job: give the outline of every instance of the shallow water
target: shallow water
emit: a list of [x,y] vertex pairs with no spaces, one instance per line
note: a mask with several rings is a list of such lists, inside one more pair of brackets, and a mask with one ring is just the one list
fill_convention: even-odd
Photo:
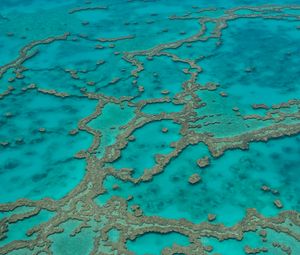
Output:
[[22,255],[31,254],[214,254],[230,255],[249,254],[300,254],[300,195],[299,175],[300,167],[300,125],[299,121],[300,67],[300,6],[297,0],[273,1],[271,6],[266,0],[213,1],[125,1],[121,0],[97,1],[70,0],[66,1],[31,0],[21,1],[2,0],[0,6],[0,254]]

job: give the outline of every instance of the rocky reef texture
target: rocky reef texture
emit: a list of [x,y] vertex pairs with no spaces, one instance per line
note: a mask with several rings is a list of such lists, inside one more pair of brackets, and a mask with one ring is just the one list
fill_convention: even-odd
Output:
[[[279,214],[273,216],[264,216],[254,208],[248,208],[243,219],[232,226],[225,226],[215,214],[210,213],[207,221],[196,223],[183,219],[172,219],[145,215],[142,206],[135,204],[129,206],[129,201],[134,200],[135,194],[125,199],[114,195],[103,205],[96,204],[95,200],[108,193],[103,184],[107,178],[113,176],[117,180],[138,185],[153,181],[159,175],[163,175],[167,166],[190,146],[202,144],[208,149],[209,156],[198,157],[194,159],[198,171],[206,171],[212,160],[218,160],[226,151],[236,149],[247,150],[252,142],[267,142],[272,139],[300,134],[299,109],[299,100],[294,98],[278,104],[267,105],[262,102],[250,105],[252,113],[244,112],[241,107],[227,105],[231,114],[227,119],[220,113],[205,113],[207,108],[213,103],[207,96],[226,103],[232,96],[211,81],[201,85],[197,80],[203,71],[201,64],[201,55],[196,58],[183,58],[175,51],[183,46],[193,47],[196,43],[216,40],[216,47],[223,47],[223,33],[232,23],[242,19],[253,19],[295,22],[295,27],[300,18],[299,12],[300,6],[288,5],[266,5],[264,6],[244,6],[225,9],[193,7],[187,14],[169,16],[169,21],[185,20],[192,21],[200,25],[199,31],[180,32],[180,39],[167,42],[161,42],[147,49],[126,51],[121,45],[135,39],[134,35],[104,38],[70,32],[30,42],[21,49],[15,59],[0,67],[0,73],[3,83],[10,83],[0,95],[1,103],[18,91],[22,95],[32,91],[63,100],[70,98],[82,98],[97,102],[94,112],[79,120],[77,127],[69,131],[66,136],[76,136],[80,133],[85,132],[91,135],[93,140],[88,148],[78,151],[73,157],[86,162],[85,175],[78,185],[60,199],[48,197],[36,200],[24,197],[13,202],[0,204],[0,212],[6,215],[0,220],[0,240],[4,241],[8,238],[10,227],[17,223],[36,217],[44,210],[54,215],[49,219],[26,230],[27,239],[13,240],[0,246],[0,254],[11,254],[16,250],[24,254],[55,254],[53,237],[67,232],[66,223],[76,221],[67,238],[73,238],[83,233],[92,236],[91,249],[83,254],[135,254],[127,248],[127,243],[149,233],[166,234],[176,232],[188,238],[189,244],[185,246],[175,244],[162,250],[161,254],[212,254],[214,247],[204,243],[203,238],[213,238],[219,241],[236,240],[242,242],[247,233],[254,233],[267,244],[269,231],[274,231],[299,242],[300,214],[294,210],[286,210],[279,197],[272,200]],[[111,50],[120,47],[110,58],[119,58],[130,64],[130,72],[128,78],[111,76],[104,88],[114,87],[121,83],[129,88],[130,93],[117,96],[89,88],[99,86],[99,81],[84,78],[86,74],[92,73],[106,63],[98,59],[91,68],[81,69],[55,67],[47,71],[57,69],[72,79],[74,84],[84,82],[88,86],[75,85],[67,89],[60,87],[44,87],[42,82],[27,83],[26,77],[31,68],[26,66],[28,61],[33,62],[39,55],[39,47],[59,43],[77,42],[76,40],[87,41],[93,45],[93,50]],[[130,143],[138,143],[134,133],[152,123],[170,120],[181,128],[176,141],[171,141],[170,150],[166,153],[155,152],[153,163],[150,167],[145,168],[139,176],[134,175],[134,169],[125,166],[118,169],[114,166]],[[140,77],[147,71],[146,63],[160,58],[167,58],[175,64],[182,64],[186,67],[181,70],[186,78],[180,85],[180,91],[175,93],[166,88],[160,88],[160,97],[152,97],[146,85]],[[97,129],[92,123],[100,120],[109,106],[119,119],[106,129],[101,126]],[[66,10],[68,16],[98,11],[109,12],[111,7],[97,6],[87,5]],[[152,114],[144,112],[145,107],[165,103],[174,106],[182,106],[179,111],[163,112]],[[253,247],[245,242],[243,245],[245,254],[260,254],[268,251],[269,247]],[[195,184],[201,181],[197,187],[206,181],[201,172],[192,175],[184,181]],[[272,246],[286,254],[292,254],[289,244],[275,242]],[[160,129],[160,135],[167,136],[172,134],[172,129],[163,125]],[[110,230],[117,230],[119,234],[117,241],[112,241],[109,236]],[[12,146],[7,140],[1,140],[0,149],[5,150]],[[36,128],[43,135],[52,134],[46,127],[40,126]],[[243,128],[235,133],[231,131],[237,129],[233,121]],[[133,114],[121,115],[130,108]],[[119,185],[113,184],[113,190],[120,190]],[[264,192],[270,191],[270,187],[262,186]],[[254,72],[253,68],[247,68],[246,73]],[[13,118],[13,114],[6,114],[5,118]],[[160,74],[152,73],[155,80]],[[155,142],[155,134],[149,134]],[[104,49],[98,46],[99,42],[104,45]],[[89,23],[85,22],[84,27],[90,27]],[[104,118],[103,124],[111,120]],[[99,147],[104,149],[99,155]],[[169,30],[162,28],[165,34]],[[123,73],[129,70],[124,67]],[[203,15],[211,11],[211,15]],[[147,20],[149,25],[154,22]]]

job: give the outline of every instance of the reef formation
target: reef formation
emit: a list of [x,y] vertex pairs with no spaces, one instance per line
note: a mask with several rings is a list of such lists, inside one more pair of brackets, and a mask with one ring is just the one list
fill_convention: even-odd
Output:
[[[124,185],[130,185],[137,190],[154,182],[159,177],[170,173],[174,162],[193,146],[199,146],[198,155],[192,161],[192,171],[175,177],[188,185],[188,190],[205,184],[207,171],[230,151],[248,150],[252,143],[259,142],[268,143],[274,139],[297,136],[300,132],[299,98],[291,98],[284,101],[264,102],[252,97],[251,104],[247,101],[251,95],[241,90],[239,96],[245,98],[247,103],[241,104],[231,92],[230,87],[211,80],[201,81],[201,75],[217,53],[213,53],[226,46],[225,32],[236,22],[287,22],[299,36],[300,5],[261,5],[226,8],[205,8],[193,5],[187,12],[168,16],[167,23],[171,27],[173,22],[188,22],[200,28],[187,31],[176,29],[178,39],[168,38],[145,48],[135,50],[136,39],[140,35],[131,33],[108,37],[94,37],[92,31],[83,32],[97,22],[88,16],[77,17],[82,27],[79,33],[74,29],[29,42],[21,48],[17,56],[0,67],[1,88],[0,101],[1,109],[8,109],[13,102],[39,98],[34,113],[39,112],[39,105],[50,98],[49,113],[52,104],[57,106],[57,113],[61,112],[60,104],[65,103],[63,116],[58,120],[53,112],[53,122],[57,122],[57,131],[45,121],[35,121],[35,130],[29,130],[37,137],[29,146],[34,148],[37,143],[53,139],[61,131],[67,139],[88,141],[88,147],[77,150],[70,162],[85,162],[85,174],[67,192],[59,197],[44,196],[42,189],[36,197],[16,197],[16,201],[1,199],[0,244],[0,254],[137,254],[130,249],[130,244],[149,234],[167,235],[178,234],[188,239],[186,244],[175,241],[161,249],[161,254],[219,254],[218,247],[222,243],[238,241],[242,246],[241,253],[228,250],[226,254],[284,254],[297,254],[300,250],[300,216],[297,206],[291,209],[283,202],[279,191],[264,183],[258,183],[258,194],[271,196],[270,206],[276,215],[266,215],[257,208],[252,207],[246,208],[242,219],[229,226],[220,219],[222,211],[199,212],[199,218],[172,217],[172,208],[170,217],[148,213],[145,204],[139,204],[138,194],[128,192]],[[100,6],[89,2],[79,6],[74,6],[64,10],[66,17],[96,13],[100,16],[114,10],[114,5]],[[8,130],[8,134],[0,134],[0,152],[14,153],[14,148],[27,145],[27,138]],[[154,12],[145,20],[127,21],[122,24],[125,28],[140,22],[159,27],[162,34],[168,34],[171,28],[162,26],[156,18],[162,15]],[[200,190],[192,202],[202,207],[214,200],[213,196]],[[4,127],[11,120],[18,117],[12,105],[11,111],[2,112],[1,123]],[[69,106],[81,102],[92,102],[80,116]],[[73,58],[67,52],[67,47],[73,47],[89,58],[85,63],[78,54]],[[48,215],[23,228],[17,226],[44,213]],[[260,76],[254,65],[245,67],[244,74]],[[49,50],[48,54],[57,52],[61,47],[63,51],[48,62],[43,53]],[[75,125],[68,125],[64,116],[74,114]],[[53,155],[61,143],[57,140],[57,145],[45,152]],[[59,57],[72,61],[78,57],[79,66],[65,61]],[[0,172],[17,168],[13,162]],[[154,198],[160,201],[160,194],[153,186]],[[6,36],[12,40],[17,32],[9,32]],[[14,236],[16,231],[24,231],[24,236]],[[36,180],[48,177],[35,175]],[[53,168],[60,169],[61,165],[57,163]],[[144,149],[145,144],[149,140],[150,145]],[[241,75],[234,72],[228,76]],[[69,128],[63,131],[63,124]],[[71,164],[69,170],[76,169]],[[79,136],[88,134],[89,138]],[[33,118],[29,114],[24,118]],[[294,53],[287,52],[287,57]],[[101,199],[107,195],[106,201]],[[255,160],[260,161],[259,155]]]

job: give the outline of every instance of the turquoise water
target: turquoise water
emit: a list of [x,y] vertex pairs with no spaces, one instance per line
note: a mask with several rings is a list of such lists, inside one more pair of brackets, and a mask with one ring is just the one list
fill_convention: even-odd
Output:
[[127,243],[128,249],[132,251],[136,254],[157,254],[161,253],[164,248],[169,247],[175,244],[179,245],[186,246],[190,243],[189,242],[185,236],[180,235],[176,233],[169,233],[164,235],[163,237],[157,234],[149,233],[148,233],[132,242]]
[[[299,46],[300,36],[293,22],[287,21],[277,21],[256,19],[254,20],[242,20],[230,22],[229,27],[224,33],[222,41],[224,45],[209,53],[205,59],[199,63],[203,69],[203,74],[199,76],[199,83],[214,82],[221,84],[221,89],[225,89],[231,95],[237,98],[241,104],[247,105],[261,102],[270,105],[283,102],[295,97],[299,92],[299,88],[297,85],[298,70],[296,66],[299,61]],[[276,43],[272,44],[275,39]],[[251,70],[247,72],[247,68]]]
[[80,222],[77,222],[73,220],[72,220],[65,223],[61,226],[64,231],[63,233],[53,235],[48,238],[53,242],[52,251],[55,254],[89,254],[90,251],[91,253],[91,248],[88,251],[87,247],[91,247],[92,247],[93,243],[93,234],[92,230],[87,228],[82,230],[78,235],[72,236],[71,235],[76,227],[78,227],[78,226]]
[[[92,112],[96,104],[90,100],[66,99],[61,99],[33,91],[26,91],[26,93],[17,91],[0,102],[2,114],[0,119],[2,128],[0,133],[1,141],[9,142],[8,146],[1,147],[1,174],[2,184],[0,190],[1,198],[1,202],[11,202],[24,197],[34,199],[40,199],[44,197],[62,198],[79,183],[84,174],[85,162],[74,158],[75,153],[83,149],[87,149],[92,141],[92,136],[86,133],[81,132],[74,136],[68,134],[69,131],[76,128],[79,120]],[[41,133],[40,128],[46,130]]]
[[[179,130],[179,125],[176,124],[170,121],[156,121],[158,122],[153,122],[146,125],[142,128],[133,133],[135,140],[129,143],[126,148],[121,155],[121,156],[113,165],[116,169],[123,168],[133,168],[133,175],[137,177],[141,175],[145,169],[150,168],[155,165],[155,154],[169,154],[172,150],[170,144],[180,139]],[[162,130],[166,127],[168,131],[165,134]]]
[[161,254],[219,254],[226,255],[255,254],[300,254],[300,195],[300,145],[299,99],[300,91],[300,6],[298,0],[268,1],[262,0],[216,1],[178,0],[140,1],[107,0],[103,1],[69,0],[65,1],[31,0],[2,0],[0,7],[0,254],[20,255],[43,254],[120,254],[124,255]]
[[34,235],[29,236],[26,231],[28,231],[38,224],[44,223],[45,222],[49,220],[53,215],[54,214],[48,211],[42,211],[37,214],[37,215],[30,218],[19,221],[10,225],[8,229],[7,236],[2,242],[1,240],[1,246],[2,246],[16,240],[24,240],[33,239]]
[[89,124],[90,127],[101,132],[102,134],[100,147],[97,150],[97,156],[100,158],[105,155],[105,149],[109,146],[113,145],[116,141],[117,136],[121,133],[121,128],[131,121],[134,116],[134,108],[127,106],[120,106],[117,104],[106,104],[103,109],[100,116],[97,118],[92,120]]
[[[162,217],[176,219],[185,218],[196,223],[206,221],[208,213],[217,214],[216,221],[231,227],[244,218],[247,207],[255,208],[265,216],[275,216],[279,211],[273,204],[273,200],[280,198],[286,210],[299,210],[300,201],[297,195],[300,191],[296,175],[298,170],[299,163],[299,137],[295,137],[267,143],[259,143],[251,145],[249,151],[236,150],[227,152],[223,157],[212,161],[208,167],[200,169],[195,160],[209,154],[203,144],[188,148],[166,167],[163,173],[154,177],[153,181],[137,185],[133,185],[119,181],[109,176],[104,184],[108,193],[98,198],[103,203],[113,195],[126,198],[132,194],[134,198],[129,204],[139,204],[146,215],[153,216],[158,215]],[[199,184],[191,186],[188,182],[188,177],[196,172],[203,178]],[[280,192],[276,195],[261,191],[262,185],[267,185]],[[116,190],[112,190],[113,184],[118,184],[120,188]]]

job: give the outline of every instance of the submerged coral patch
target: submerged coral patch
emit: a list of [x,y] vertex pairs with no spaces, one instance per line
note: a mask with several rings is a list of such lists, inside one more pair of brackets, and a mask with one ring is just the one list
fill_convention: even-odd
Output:
[[192,0],[178,2],[152,1],[80,1],[70,0],[63,3],[56,1],[0,1],[0,12],[0,103],[0,254],[108,254],[187,254],[191,255],[228,254],[300,254],[299,179],[299,129],[299,73],[300,5],[295,0],[274,1],[273,5],[262,5],[264,0],[232,2],[222,0],[201,2]]

